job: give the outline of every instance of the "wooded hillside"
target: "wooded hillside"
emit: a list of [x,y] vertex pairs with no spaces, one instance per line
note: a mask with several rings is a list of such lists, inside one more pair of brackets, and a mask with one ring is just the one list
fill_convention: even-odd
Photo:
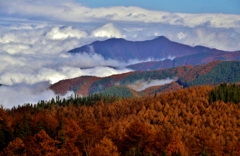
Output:
[[194,155],[230,155],[240,155],[240,105],[232,102],[218,100],[209,102],[212,88],[208,86],[198,86],[150,97],[122,99],[100,98],[96,96],[95,101],[90,105],[84,105],[88,100],[93,101],[94,97],[87,99],[83,102],[76,97],[65,101],[60,99],[53,100],[47,103],[43,102],[36,106],[27,105],[9,110],[2,108],[0,110],[0,147],[1,155],[7,156],[18,155],[40,155],[107,156],[143,156],[182,155],[187,156]]

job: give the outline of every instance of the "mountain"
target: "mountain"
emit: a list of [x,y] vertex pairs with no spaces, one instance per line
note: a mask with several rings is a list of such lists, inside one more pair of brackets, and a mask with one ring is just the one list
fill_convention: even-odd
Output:
[[77,94],[83,95],[84,96],[88,95],[88,89],[91,85],[93,83],[98,80],[100,80],[100,78],[92,76],[83,76],[81,77],[74,78],[72,79],[68,79],[60,81],[59,82],[52,85],[51,88],[53,90],[57,93],[60,94],[64,94],[68,91],[73,91]]
[[70,79],[62,80],[54,84],[50,87],[52,90],[58,94],[64,94],[68,91],[73,91],[77,94],[86,96],[87,95],[95,94],[96,93],[100,93],[113,86],[128,86],[136,83],[139,83],[135,85],[140,85],[144,83],[145,82],[149,82],[149,80],[156,80],[172,78],[179,77],[183,75],[183,73],[193,68],[193,66],[182,66],[184,67],[172,68],[167,70],[145,71],[138,71],[121,74],[115,75],[110,76],[102,78],[88,76],[84,76],[76,78]]
[[226,51],[223,51],[215,49],[211,49],[206,47],[200,46],[193,47],[186,45],[185,45],[171,41],[165,37],[161,36],[152,40],[142,41],[128,41],[124,39],[120,39],[114,38],[103,41],[96,41],[88,45],[85,45],[81,47],[70,50],[69,53],[84,53],[82,52],[90,53],[94,53],[101,54],[104,58],[109,59],[109,58],[113,59],[122,60],[126,61],[131,59],[146,60],[147,58],[162,59],[166,58],[175,57],[175,58],[190,55],[201,53],[226,53]]
[[109,77],[102,78],[91,76],[84,76],[71,79],[62,80],[52,85],[51,88],[53,90],[58,94],[64,94],[68,91],[72,91],[79,95],[87,96],[88,95],[94,93],[93,88],[92,90],[90,89],[95,87],[94,86],[98,83],[99,83],[105,86],[103,87],[102,91],[101,89],[101,86],[97,86],[102,92],[105,89],[120,81],[132,73],[130,72],[131,73],[126,73],[118,75],[114,75]]
[[154,61],[144,62],[127,66],[127,68],[129,68],[135,70],[141,70],[145,71],[146,70],[150,70],[165,69],[170,68],[187,65],[199,65],[208,63],[213,61],[220,60],[225,61],[229,61],[240,60],[240,52],[216,52],[212,53],[198,53],[196,54],[179,57],[172,60],[168,59],[161,61]]
[[[168,69],[149,71],[138,71],[121,74],[102,78],[87,76],[79,77],[77,78],[59,81],[58,83],[53,84],[50,88],[54,91],[59,94],[63,94],[69,91],[73,91],[77,94],[86,96],[97,93],[104,93],[112,94],[117,96],[121,94],[114,94],[119,93],[123,94],[123,89],[127,92],[132,95],[133,91],[131,90],[135,90],[134,97],[144,95],[155,94],[161,92],[165,92],[179,89],[183,87],[186,87],[202,85],[215,85],[219,84],[223,82],[231,83],[235,83],[240,82],[240,61],[214,61],[204,65],[190,66],[182,66]],[[161,82],[169,83],[164,85],[165,84]],[[142,86],[148,86],[145,88]],[[121,89],[118,92],[117,89]]]
[[197,66],[191,70],[181,77],[178,81],[179,84],[184,86],[185,87],[200,85],[207,85],[205,84],[212,85],[216,85],[224,82],[231,83],[235,83],[240,82],[240,61],[225,61],[221,62],[218,61],[214,62],[213,62],[206,65]]

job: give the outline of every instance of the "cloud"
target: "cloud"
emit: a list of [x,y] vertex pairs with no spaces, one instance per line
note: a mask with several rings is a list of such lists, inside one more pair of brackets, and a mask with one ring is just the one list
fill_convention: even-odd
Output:
[[[17,84],[10,86],[1,86],[0,89],[0,104],[4,106],[4,108],[11,108],[14,106],[22,105],[27,103],[34,104],[35,104],[42,100],[44,101],[48,101],[57,96],[53,91],[48,89],[48,88],[50,84],[47,82],[40,82],[42,83],[37,83],[32,85],[21,83],[23,84]],[[69,96],[74,94],[73,92],[69,92],[62,96],[60,97],[63,98],[69,97]]]
[[177,34],[178,39],[180,40],[185,38],[186,36],[184,33],[180,32]]
[[127,85],[130,88],[137,91],[141,91],[152,86],[157,86],[166,84],[176,81],[176,78],[172,79],[168,78],[167,79],[155,80],[143,81],[145,80],[138,80],[131,84]]
[[82,5],[75,1],[71,0],[65,1],[61,0],[56,3],[55,1],[51,0],[29,0],[18,0],[16,1],[1,1],[0,15],[6,15],[2,17],[10,17],[8,18],[17,17],[20,19],[35,20],[43,20],[63,22],[98,22],[102,21],[107,22],[129,22],[152,23],[160,23],[164,24],[184,26],[191,27],[201,26],[202,25],[219,28],[240,28],[239,22],[240,20],[240,15],[222,14],[197,14],[177,13],[173,13],[158,11],[149,10],[138,7],[131,6],[127,7],[119,6],[96,8],[90,8]]
[[[11,29],[4,28],[2,25],[1,29],[2,29],[0,37],[0,46],[3,47],[1,51],[0,52],[3,52],[11,54],[36,54],[34,53],[43,54],[50,54],[50,55],[63,52],[69,50],[74,47],[81,45],[80,41],[79,40],[80,37],[85,37],[86,33],[78,29],[74,29],[70,27],[62,28],[59,26],[50,27],[52,26],[46,26],[42,28],[34,28],[29,30],[23,29]],[[54,35],[53,30],[58,30]]]
[[103,26],[92,31],[92,35],[95,37],[99,37],[114,38],[121,38],[123,37],[120,31],[115,27],[114,26],[112,23],[108,23],[104,25]]
[[79,29],[74,29],[70,26],[63,28],[55,27],[51,29],[51,31],[46,34],[47,37],[54,40],[63,40],[67,38],[75,38],[73,37],[80,39],[78,38],[87,37],[87,33],[83,31],[77,30]]
[[[79,54],[71,55],[72,54],[52,55],[48,56],[44,55],[40,56],[10,55],[3,55],[0,59],[4,63],[0,71],[0,84],[13,85],[13,84],[22,83],[32,84],[43,81],[48,81],[52,83],[56,83],[58,81],[63,79],[72,78],[84,75],[101,76],[99,77],[108,76],[113,74],[117,74],[130,71],[129,69],[124,69],[124,68],[124,63],[119,62],[115,60],[110,59],[106,60],[100,55],[96,54],[89,55],[85,53]],[[115,67],[119,67],[123,68],[123,69],[113,69],[108,66]]]
[[[131,40],[141,40],[152,39],[156,36],[165,36],[171,40],[192,46],[201,45],[219,49],[232,51],[240,49],[240,23],[240,15],[224,14],[197,14],[173,13],[158,11],[154,11],[132,6],[128,7],[117,6],[113,7],[91,8],[85,6],[75,1],[71,0],[66,1],[62,0],[56,2],[52,0],[38,0],[34,1],[30,0],[19,0],[15,1],[1,1],[0,7],[0,23],[3,22],[8,27],[7,23],[15,21],[16,25],[10,26],[12,32],[6,33],[0,31],[0,43],[6,42],[10,44],[2,46],[4,50],[14,54],[23,52],[32,54],[32,49],[36,50],[40,53],[59,52],[60,46],[63,52],[72,48],[70,47],[76,47],[95,40],[95,39],[102,40],[106,38],[114,37],[118,38],[120,37]],[[19,43],[18,46],[9,43]],[[37,41],[42,44],[35,44]],[[42,49],[43,45],[47,47]],[[44,33],[45,38],[42,37]],[[28,49],[29,44],[31,44]]]
[[233,51],[240,50],[240,43],[238,42],[240,39],[240,33],[236,31],[233,29],[220,29],[208,28],[203,26],[199,26],[191,30],[189,29],[185,29],[183,33],[184,35],[184,39],[183,37],[176,40],[175,38],[175,41],[192,46],[201,45],[212,48],[221,49],[219,50]]
[[[239,44],[240,36],[240,32],[238,29],[228,28],[215,28],[204,26],[199,26],[191,28],[189,27],[177,26],[157,24],[145,24],[147,25],[142,24],[141,26],[131,25],[125,26],[124,24],[122,31],[122,33],[127,39],[136,41],[137,40],[149,40],[154,38],[158,36],[164,36],[173,41],[184,44],[188,45],[193,46],[199,45],[222,50],[229,51],[236,51],[240,50],[240,42]],[[132,26],[134,29],[130,29]]]

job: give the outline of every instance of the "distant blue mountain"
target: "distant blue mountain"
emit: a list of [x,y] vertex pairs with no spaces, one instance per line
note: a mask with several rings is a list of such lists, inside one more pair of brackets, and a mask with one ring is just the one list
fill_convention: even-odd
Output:
[[171,41],[165,37],[161,36],[152,40],[142,41],[128,41],[124,39],[120,39],[114,38],[103,41],[96,41],[88,45],[83,46],[69,51],[71,53],[84,53],[82,52],[91,53],[95,52],[93,53],[101,54],[104,58],[108,59],[109,58],[113,59],[124,60],[126,61],[132,59],[146,60],[148,58],[161,59],[171,57],[180,57],[188,55],[191,55],[199,53],[224,53],[227,51],[216,50],[218,49],[213,49],[201,46],[192,47],[187,45],[185,45]]
[[225,61],[233,61],[240,60],[240,52],[215,52],[213,53],[199,53],[191,55],[184,56],[175,58],[172,60],[168,59],[160,61],[155,61],[145,62],[134,64],[127,66],[129,68],[135,70],[143,70],[141,71],[149,70],[153,70],[164,69],[182,66],[187,65],[193,65],[193,66],[202,64],[206,64],[210,62],[218,60]]

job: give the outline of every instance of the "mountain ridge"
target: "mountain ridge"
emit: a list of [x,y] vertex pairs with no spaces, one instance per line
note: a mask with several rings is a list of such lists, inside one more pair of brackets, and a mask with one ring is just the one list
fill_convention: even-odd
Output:
[[169,59],[164,60],[156,61],[143,62],[135,64],[129,65],[126,67],[135,70],[144,70],[142,71],[149,70],[154,70],[171,68],[180,66],[189,65],[200,65],[212,62],[213,61],[219,61],[217,60],[226,61],[231,61],[240,60],[240,52],[226,52],[222,53],[217,52],[213,53],[203,53],[205,54],[199,53],[191,55],[184,56],[172,59],[173,60]]
[[207,48],[209,47],[199,46],[194,46],[194,47],[187,45],[175,42],[172,41],[163,36],[160,36],[156,38],[151,40],[141,41],[130,41],[120,38],[113,38],[102,41],[96,41],[90,44],[79,47],[68,51],[70,53],[81,53],[85,52],[88,53],[96,53],[101,55],[106,59],[115,59],[123,61],[123,60],[126,61],[132,59],[144,60],[147,58],[161,59],[171,57],[180,57],[193,54],[202,53],[218,53],[218,52],[222,53],[227,52],[222,50]]

